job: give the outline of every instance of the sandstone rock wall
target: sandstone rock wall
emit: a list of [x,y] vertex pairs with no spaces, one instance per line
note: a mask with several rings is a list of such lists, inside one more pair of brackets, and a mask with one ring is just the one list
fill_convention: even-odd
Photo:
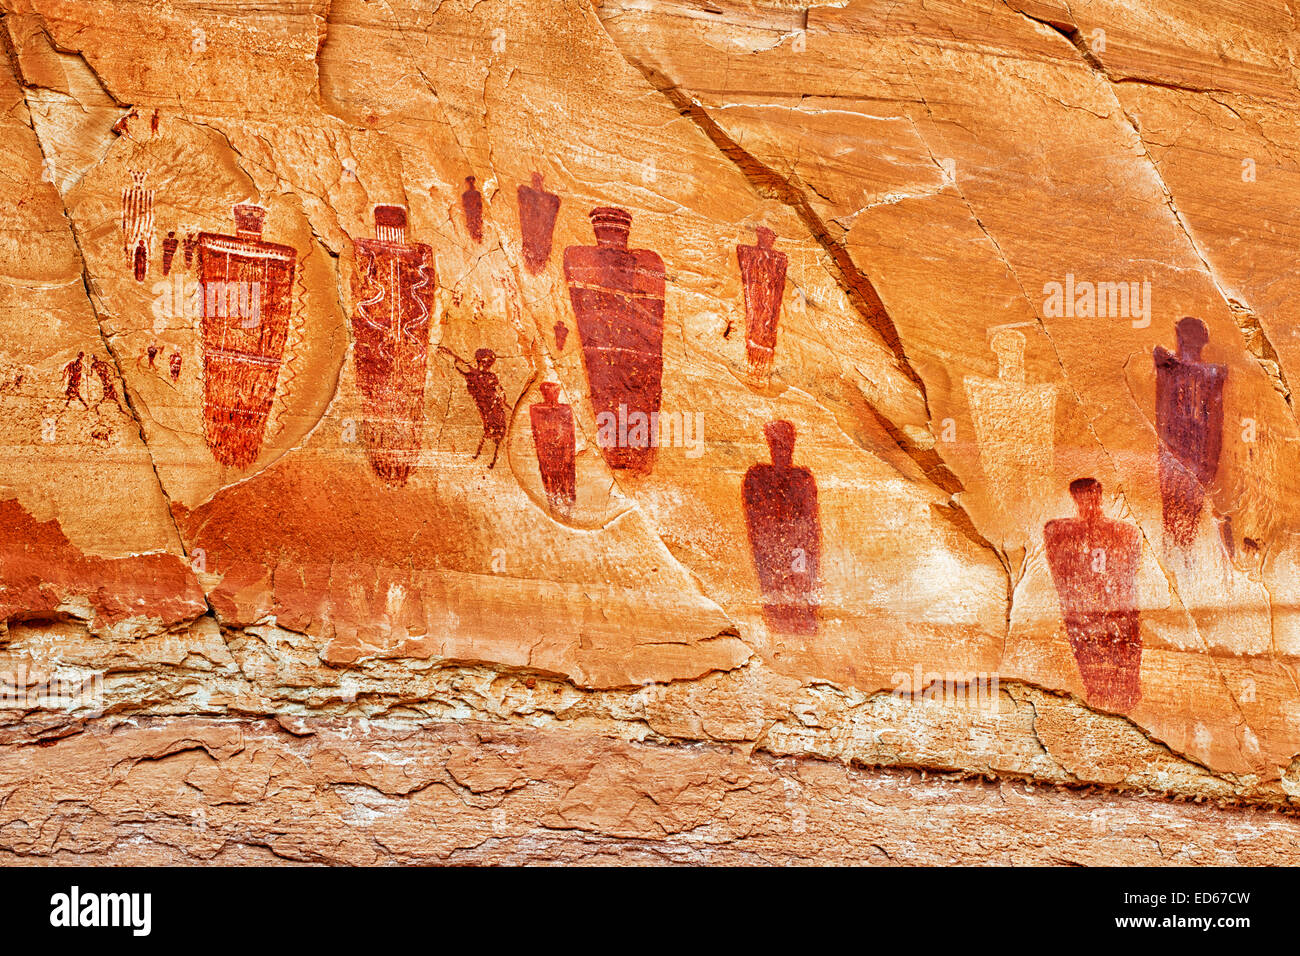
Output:
[[1151,5],[847,0],[822,4],[591,0],[280,0],[276,4],[3,0],[0,147],[11,184],[0,204],[0,730],[1,854],[15,861],[190,862],[1291,862],[1300,747],[1297,426],[1290,389],[1296,235],[1295,26],[1287,5]]

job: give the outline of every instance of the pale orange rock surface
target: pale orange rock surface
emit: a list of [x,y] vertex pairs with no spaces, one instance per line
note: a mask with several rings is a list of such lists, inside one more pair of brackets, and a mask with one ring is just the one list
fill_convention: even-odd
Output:
[[0,759],[8,861],[197,862],[1290,862],[1300,777],[1297,422],[1292,403],[1296,178],[1291,29],[1286,5],[1186,7],[1006,2],[709,3],[675,0],[282,1],[230,16],[211,4],[4,0],[0,151],[12,182],[0,203]]

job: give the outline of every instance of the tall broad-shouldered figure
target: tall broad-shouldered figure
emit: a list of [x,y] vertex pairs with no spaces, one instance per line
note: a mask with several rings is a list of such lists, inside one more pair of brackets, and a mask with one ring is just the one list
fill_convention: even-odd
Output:
[[1064,617],[1068,637],[1090,703],[1126,714],[1140,699],[1140,669],[1142,650],[1136,583],[1141,551],[1141,531],[1133,524],[1106,518],[1102,513],[1102,486],[1093,478],[1074,480],[1069,487],[1079,516],[1048,521],[1044,529],[1047,558]]
[[1156,375],[1156,407],[1159,448],[1159,477],[1166,536],[1182,548],[1190,545],[1195,536],[1206,492],[1215,480],[1221,451],[1224,414],[1223,400],[1227,366],[1201,361],[1201,352],[1210,339],[1205,324],[1195,317],[1185,317],[1176,324],[1177,354],[1157,345],[1153,352]]
[[407,211],[403,206],[382,204],[374,207],[375,239],[356,239],[356,265],[352,280],[355,309],[351,318],[358,384],[363,397],[363,436],[372,470],[385,482],[396,487],[407,482],[421,451],[430,322],[437,279],[430,245],[406,241]]
[[564,254],[564,270],[582,348],[593,410],[599,427],[604,415],[623,423],[643,420],[644,428],[620,430],[616,441],[598,441],[604,458],[611,468],[646,474],[653,469],[657,444],[650,421],[657,421],[662,395],[664,304],[666,273],[662,258],[652,250],[628,248],[632,215],[621,208],[597,207],[589,215],[597,245],[568,247]]
[[197,266],[201,295],[201,317],[205,438],[218,463],[237,468],[249,468],[259,454],[276,391],[287,339],[297,261],[294,248],[261,239],[267,209],[248,202],[234,206],[235,236],[203,232],[197,239]]
[[815,634],[818,627],[821,536],[816,480],[809,469],[792,465],[796,435],[793,423],[782,420],[769,423],[764,429],[772,461],[749,467],[742,484],[742,497],[752,555],[762,595],[764,617],[772,630],[794,634]]

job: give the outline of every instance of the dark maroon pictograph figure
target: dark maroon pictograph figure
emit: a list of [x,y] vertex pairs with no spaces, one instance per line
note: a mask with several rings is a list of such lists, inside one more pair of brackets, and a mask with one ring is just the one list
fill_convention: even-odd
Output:
[[746,317],[746,353],[751,376],[765,380],[770,373],[773,361],[777,336],[777,328],[781,312],[788,261],[787,254],[774,249],[775,233],[770,229],[760,226],[757,230],[757,245],[738,245],[736,251],[742,278]]
[[1213,483],[1220,457],[1224,416],[1223,395],[1227,372],[1226,366],[1201,361],[1201,352],[1209,340],[1207,328],[1198,318],[1184,317],[1176,325],[1177,355],[1158,345],[1153,351],[1157,382],[1157,431],[1160,439],[1159,471],[1165,533],[1176,544],[1183,547],[1190,545],[1195,535],[1206,491]]
[[191,232],[187,232],[186,236],[183,242],[183,251],[185,266],[187,270],[192,267],[198,240],[196,236]]
[[182,357],[179,352],[175,352],[170,356],[169,363],[169,372],[171,379],[174,383],[178,382],[182,368]]
[[795,426],[787,420],[769,422],[764,429],[771,456],[771,464],[755,464],[748,469],[741,488],[751,550],[763,598],[764,618],[773,630],[793,634],[816,634],[818,622],[821,535],[816,481],[808,468],[794,466]]
[[218,463],[247,469],[259,454],[276,391],[288,333],[297,260],[294,248],[261,239],[267,209],[256,204],[243,203],[234,206],[235,236],[202,232],[197,239],[197,265],[201,297],[201,315],[205,437]]
[[1068,487],[1078,510],[1078,517],[1052,520],[1045,525],[1044,537],[1050,571],[1058,594],[1069,639],[1090,703],[1124,713],[1135,707],[1141,695],[1139,679],[1142,649],[1137,602],[1136,579],[1141,550],[1141,532],[1135,525],[1107,518],[1102,514],[1102,487],[1095,479],[1085,478],[1073,481]]
[[475,177],[469,176],[464,179],[466,188],[461,195],[461,203],[469,233],[474,243],[482,242],[483,207],[482,195],[475,185]]
[[576,500],[575,445],[575,431],[573,414],[570,406],[559,401],[560,385],[555,382],[544,382],[540,384],[543,400],[530,406],[530,416],[534,442],[544,489],[553,508],[564,516],[570,515]]
[[424,403],[430,321],[436,282],[430,246],[406,241],[407,211],[402,205],[379,205],[374,208],[376,239],[356,240],[357,261],[353,276],[353,297],[357,304],[352,319],[358,384],[364,399],[363,434],[370,463],[377,476],[396,487],[406,482],[419,457],[424,419]]
[[154,207],[154,190],[145,187],[146,173],[132,170],[132,183],[123,189],[121,223],[124,253],[136,281],[143,281],[147,273],[149,257],[153,241]]
[[569,332],[567,325],[560,319],[554,324],[553,329],[557,351],[563,351]]
[[[583,353],[598,430],[608,422],[618,422],[619,440],[598,442],[609,467],[645,474],[653,469],[656,447],[650,421],[656,421],[661,403],[665,276],[664,260],[654,251],[628,248],[632,216],[626,210],[600,206],[589,213],[597,246],[570,246],[564,252],[564,269]],[[625,427],[640,420],[646,425],[640,429]]]
[[507,425],[505,395],[497,375],[490,370],[496,359],[495,353],[490,348],[480,348],[475,353],[475,364],[471,365],[443,345],[438,350],[452,358],[456,369],[465,377],[467,388],[479,412],[483,425],[484,432],[473,457],[477,459],[482,452],[484,443],[490,439],[494,444],[494,453],[488,469],[494,468],[499,453],[500,443],[504,439]]
[[544,189],[544,174],[533,172],[531,186],[521,185],[516,189],[525,266],[531,274],[539,274],[547,264],[552,248],[553,231],[560,205],[560,197]]
[[163,249],[162,266],[163,275],[168,276],[171,270],[175,255],[179,246],[179,242],[174,231],[169,231],[162,244]]

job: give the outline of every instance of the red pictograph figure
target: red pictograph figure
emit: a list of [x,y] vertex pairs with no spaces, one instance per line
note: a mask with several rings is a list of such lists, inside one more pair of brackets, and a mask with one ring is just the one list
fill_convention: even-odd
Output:
[[533,172],[531,186],[520,185],[517,190],[518,206],[525,267],[532,274],[539,274],[545,267],[551,254],[553,231],[560,205],[560,197],[544,189],[544,178],[541,173]]
[[129,120],[139,118],[138,110],[133,109],[121,117],[113,126],[113,132],[120,135],[130,136],[129,127]]
[[169,231],[162,244],[163,249],[162,266],[163,276],[169,276],[175,256],[179,245],[179,240],[177,239],[174,231]]
[[466,187],[461,196],[461,203],[469,233],[474,243],[482,242],[483,207],[482,195],[475,185],[475,177],[469,176],[464,179]]
[[193,263],[194,255],[197,244],[197,237],[191,232],[187,232],[186,236],[183,243],[183,251],[185,266],[187,270],[192,267]]
[[571,407],[559,401],[560,385],[555,382],[544,382],[540,384],[543,400],[530,406],[530,416],[534,442],[544,489],[553,508],[564,516],[570,515],[576,500],[575,445],[575,425]]
[[259,453],[276,390],[287,338],[297,260],[294,248],[261,240],[266,209],[248,202],[234,206],[235,236],[202,232],[197,239],[197,265],[201,297],[205,437],[218,463],[238,468],[249,468]]
[[153,213],[154,190],[146,188],[144,184],[147,173],[132,170],[132,183],[123,189],[121,223],[124,253],[137,281],[143,281],[147,273],[149,257],[152,248],[154,217]]
[[483,425],[484,432],[473,457],[477,459],[481,453],[485,441],[491,439],[494,444],[494,453],[489,468],[493,468],[497,460],[501,442],[505,436],[507,425],[505,395],[497,375],[490,370],[496,359],[495,353],[490,348],[480,348],[475,353],[475,364],[471,365],[444,346],[439,346],[438,351],[452,358],[456,369],[465,377],[467,388],[479,412]]
[[89,407],[81,393],[81,385],[84,368],[83,364],[84,352],[79,352],[77,357],[64,365],[63,370],[65,401],[65,409],[69,406],[71,401],[75,399],[88,409]]
[[392,486],[405,484],[419,457],[424,419],[424,400],[431,310],[436,284],[431,247],[406,241],[407,210],[399,205],[377,205],[374,210],[376,239],[357,239],[352,291],[356,304],[351,323],[354,339],[358,386],[364,399],[363,434],[371,467],[380,478]]
[[105,401],[110,401],[122,411],[124,411],[118,396],[114,379],[113,371],[109,364],[93,354],[91,360],[91,370],[100,381],[102,394],[100,399],[96,404],[96,408]]
[[557,351],[563,351],[569,332],[567,325],[560,319],[554,324],[553,329]]
[[156,108],[151,115],[150,124],[150,128],[151,134],[157,134],[159,130],[160,117],[159,112]]
[[793,423],[782,420],[769,423],[764,429],[771,456],[771,464],[755,464],[748,469],[741,490],[752,554],[762,594],[765,620],[774,631],[795,634],[816,634],[817,620],[821,535],[816,481],[808,468],[792,465],[796,435]]
[[169,373],[173,383],[178,382],[182,368],[182,357],[179,352],[175,352],[170,356],[169,363]]
[[1141,533],[1135,525],[1103,517],[1102,510],[1102,487],[1095,479],[1086,478],[1073,481],[1068,487],[1078,510],[1078,517],[1052,520],[1045,525],[1044,538],[1050,570],[1058,595],[1070,644],[1090,703],[1123,713],[1132,709],[1141,697],[1139,680],[1142,649],[1136,583],[1141,550]]
[[1159,472],[1165,531],[1168,538],[1181,547],[1189,546],[1194,538],[1207,488],[1213,484],[1220,457],[1224,416],[1223,395],[1227,372],[1226,366],[1201,361],[1201,351],[1210,339],[1204,322],[1192,317],[1185,317],[1176,324],[1177,355],[1160,346],[1155,347],[1157,431],[1160,439]]
[[597,440],[609,467],[647,474],[653,469],[656,449],[653,422],[657,422],[662,396],[662,352],[666,271],[662,259],[654,251],[628,248],[632,216],[622,208],[598,207],[589,214],[597,246],[570,246],[564,252],[564,269],[582,348],[599,433],[617,432],[617,440]]
[[777,336],[777,328],[781,312],[788,261],[787,255],[774,248],[775,232],[765,227],[757,227],[757,245],[738,245],[736,250],[742,278],[746,317],[746,352],[751,376],[765,380],[771,371]]

